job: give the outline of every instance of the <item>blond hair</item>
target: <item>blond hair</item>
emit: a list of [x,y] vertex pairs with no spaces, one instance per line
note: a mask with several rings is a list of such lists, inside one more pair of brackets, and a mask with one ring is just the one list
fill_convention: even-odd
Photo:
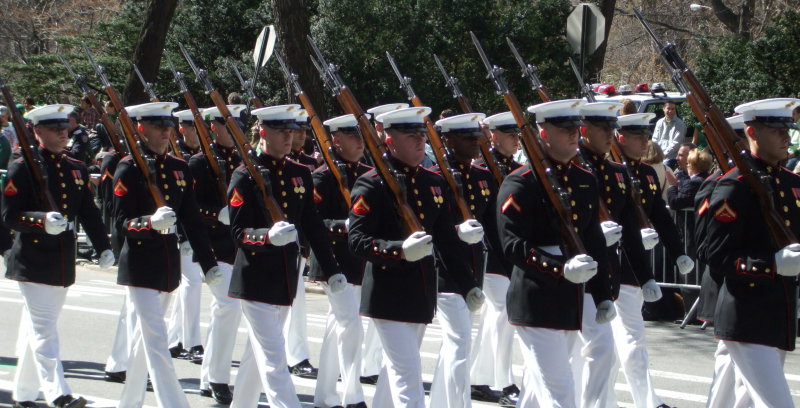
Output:
[[665,158],[663,151],[659,145],[648,140],[648,147],[647,152],[644,157],[642,157],[641,161],[648,164],[655,164],[662,163]]
[[689,152],[687,160],[687,168],[696,173],[699,174],[710,172],[713,166],[713,158],[707,151],[698,149],[694,149]]

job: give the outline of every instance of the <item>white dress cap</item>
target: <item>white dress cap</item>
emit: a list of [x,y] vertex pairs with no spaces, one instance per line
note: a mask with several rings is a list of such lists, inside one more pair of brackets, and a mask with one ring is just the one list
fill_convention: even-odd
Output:
[[637,113],[633,114],[623,115],[617,118],[620,131],[628,131],[634,133],[639,133],[652,135],[653,131],[653,126],[651,126],[650,121],[656,117],[656,113]]
[[792,112],[796,107],[800,106],[800,99],[790,98],[773,98],[754,101],[740,105],[735,108],[735,112],[742,114],[744,123],[751,122],[757,122],[769,127],[778,128],[787,128],[798,129],[792,117]]
[[402,103],[393,103],[376,106],[368,109],[367,112],[370,116],[371,120],[375,120],[378,115],[394,110],[408,108],[410,104],[400,102]]
[[740,114],[730,117],[726,118],[726,120],[730,125],[732,127],[734,131],[743,131],[745,126],[744,121],[744,116]]
[[304,109],[300,108],[297,112],[296,117],[295,119],[299,127],[303,129],[310,129],[308,112]]
[[354,115],[348,114],[328,119],[322,123],[327,127],[329,132],[335,132],[358,133],[358,123]]
[[505,132],[519,132],[520,130],[513,115],[510,111],[507,111],[490,116],[484,119],[482,123],[492,130],[496,129]]
[[256,109],[251,112],[252,115],[258,117],[260,123],[274,129],[299,129],[296,119],[301,108],[300,104],[289,104],[285,105],[280,105]]
[[[214,106],[209,108],[203,109],[202,115],[208,120],[215,119],[220,121],[224,121],[224,117],[220,112],[218,107]],[[233,118],[239,118],[242,112],[246,109],[246,105],[242,104],[238,104],[234,105],[225,105]]]
[[175,122],[172,113],[173,110],[178,107],[178,103],[172,102],[153,102],[148,103],[124,107],[129,116],[139,121],[152,123],[156,125],[173,126]]
[[596,102],[583,105],[580,110],[582,121],[591,123],[596,126],[611,128],[618,128],[617,117],[619,112],[623,106],[621,103],[615,102]]
[[56,104],[52,105],[48,105],[36,108],[26,113],[24,116],[31,121],[34,126],[42,126],[63,129],[69,128],[68,115],[76,108],[72,105],[66,104]]
[[538,124],[548,123],[558,127],[567,128],[582,126],[583,124],[580,120],[580,109],[586,102],[580,99],[569,99],[563,100],[548,102],[527,107],[527,111],[535,115],[535,119]]
[[481,121],[485,118],[485,114],[481,113],[469,113],[449,117],[438,120],[435,124],[440,133],[462,134],[469,136],[482,136],[480,125]]
[[[181,123],[185,125],[189,125],[194,126],[194,117],[193,112],[189,109],[185,110],[177,111],[173,113],[173,116],[177,118]],[[202,115],[202,110],[201,113]]]
[[381,114],[376,117],[376,121],[382,123],[385,129],[391,128],[409,131],[418,131],[423,132],[427,129],[424,124],[424,118],[430,114],[432,108],[426,107],[412,107],[393,110]]

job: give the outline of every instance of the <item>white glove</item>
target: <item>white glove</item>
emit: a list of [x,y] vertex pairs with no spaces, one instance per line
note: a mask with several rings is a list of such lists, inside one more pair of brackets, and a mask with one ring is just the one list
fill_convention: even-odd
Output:
[[481,241],[483,238],[484,233],[483,228],[477,220],[473,219],[468,219],[456,227],[459,239],[468,244],[475,244]]
[[641,289],[642,289],[643,298],[645,302],[653,302],[657,301],[662,297],[662,293],[660,287],[654,279],[650,279],[642,285]]
[[61,213],[57,212],[48,212],[45,216],[44,227],[47,234],[53,235],[57,235],[63,232],[67,229],[68,223],[67,219],[65,219]]
[[604,300],[597,305],[596,309],[596,317],[595,319],[596,323],[601,324],[608,323],[614,319],[617,315],[616,310],[611,300]]
[[336,273],[329,278],[327,282],[331,293],[334,294],[342,292],[345,289],[348,282],[344,274],[340,273]]
[[184,257],[191,257],[193,253],[193,251],[190,243],[187,239],[187,241],[181,242],[179,247],[180,251],[180,255]]
[[645,228],[641,230],[642,242],[645,250],[650,250],[658,244],[659,240],[658,233],[654,229],[650,228]]
[[230,215],[228,206],[224,206],[220,211],[217,218],[222,224],[226,225],[230,225]]
[[98,262],[98,266],[102,269],[106,269],[114,265],[115,259],[113,252],[109,249],[105,249],[100,255]]
[[402,255],[404,259],[410,262],[414,262],[432,254],[433,248],[432,237],[423,231],[418,231],[411,234],[402,244],[403,253]]
[[345,229],[345,232],[349,232],[349,229],[350,221],[348,217],[345,221],[344,225]]
[[611,221],[605,221],[600,224],[603,233],[605,237],[606,246],[612,246],[620,240],[622,236],[622,227],[615,222]]
[[597,272],[597,262],[590,256],[583,254],[579,254],[567,261],[564,268],[564,275],[567,280],[577,284],[584,283],[593,277]]
[[469,311],[474,313],[478,311],[482,306],[485,300],[485,296],[481,289],[477,287],[470,289],[465,298]]
[[681,275],[685,275],[691,272],[694,268],[694,262],[691,258],[686,255],[682,255],[677,258],[676,263],[678,270]]
[[776,272],[782,276],[793,277],[800,274],[800,244],[790,244],[779,251],[775,254]]
[[165,230],[170,228],[175,225],[177,219],[175,212],[169,207],[165,206],[163,207],[159,207],[156,211],[150,218],[151,225],[152,229],[157,230]]
[[223,277],[223,273],[218,265],[214,266],[205,273],[204,278],[207,285],[214,285],[222,281]]
[[297,240],[297,231],[295,225],[284,221],[278,221],[268,230],[268,237],[271,244],[275,246],[284,246]]

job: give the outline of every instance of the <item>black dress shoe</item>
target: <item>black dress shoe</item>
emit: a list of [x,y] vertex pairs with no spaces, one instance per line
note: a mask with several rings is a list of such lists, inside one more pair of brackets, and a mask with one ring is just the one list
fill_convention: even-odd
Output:
[[290,374],[303,378],[316,379],[317,377],[318,369],[313,367],[307,358],[299,363],[289,368]]
[[199,346],[194,346],[189,349],[186,359],[196,364],[202,364],[204,356],[204,349],[202,345],[197,345]]
[[179,342],[176,346],[169,348],[169,351],[172,358],[181,358],[182,355],[188,355],[188,351],[184,349],[182,343]]
[[107,382],[124,383],[126,379],[126,371],[112,372],[108,372],[106,371],[104,376],[104,380]]
[[370,376],[361,376],[360,378],[360,382],[361,384],[365,384],[376,385],[379,377],[379,375],[372,375]]
[[213,383],[209,383],[209,389],[203,389],[200,391],[201,395],[211,397],[218,403],[224,405],[230,405],[232,401],[233,396],[228,384]]
[[519,396],[519,391],[518,387],[514,384],[510,385],[510,386],[503,388],[501,397],[498,403],[501,406],[516,407]]
[[355,404],[348,404],[344,407],[347,408],[368,408],[366,403],[363,401]]
[[493,390],[487,385],[471,385],[471,399],[480,401],[491,402],[496,402],[500,399],[498,393]]
[[38,406],[35,402],[31,401],[14,401],[12,408],[38,408]]
[[87,402],[83,397],[74,398],[72,395],[62,395],[53,401],[52,405],[57,408],[82,408],[86,406]]

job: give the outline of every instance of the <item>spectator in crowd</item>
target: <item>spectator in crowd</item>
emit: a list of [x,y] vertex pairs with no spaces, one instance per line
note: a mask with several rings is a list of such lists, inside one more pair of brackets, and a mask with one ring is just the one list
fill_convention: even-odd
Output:
[[30,97],[27,97],[23,99],[24,113],[26,113],[36,107],[34,98]]
[[[96,152],[107,151],[112,149],[112,145],[109,132],[101,120],[95,127],[96,137],[90,139],[90,150]],[[114,132],[121,138],[122,138],[121,128],[118,126],[117,121],[118,114],[115,107],[111,101],[106,101],[103,106],[106,114],[115,126]]]
[[244,104],[244,103],[241,96],[242,95],[237,92],[232,92],[228,94],[227,99],[229,105],[235,105]]
[[683,179],[687,179],[690,177],[687,168],[688,156],[691,151],[698,147],[692,143],[684,143],[680,145],[676,158],[677,167],[674,173],[679,183]]
[[[800,130],[796,129],[789,129],[790,144],[789,147],[789,158],[786,167],[797,172],[795,168],[800,160]],[[799,106],[792,110],[792,120],[800,127],[800,106]]]
[[86,127],[79,123],[80,116],[77,112],[73,111],[68,115],[69,124],[70,128],[68,134],[69,139],[65,152],[71,157],[82,162],[88,166],[93,155],[89,156],[89,132]]
[[91,106],[91,101],[88,96],[81,97],[80,104],[81,109],[80,118],[80,123],[88,129],[95,129],[96,125],[100,120],[100,113],[96,111],[92,105]]
[[675,102],[666,102],[663,109],[664,113],[664,117],[658,120],[656,123],[652,141],[660,146],[666,159],[666,163],[670,168],[674,169],[676,164],[676,158],[679,147],[685,141],[687,130],[685,123],[677,115],[677,108]]
[[655,169],[658,176],[658,182],[662,192],[665,202],[667,198],[666,192],[668,188],[677,184],[677,179],[672,171],[664,162],[665,156],[659,145],[651,141],[648,144],[648,150],[646,155],[642,158],[642,162],[649,164]]
[[9,143],[12,150],[16,149],[18,146],[18,142],[15,129],[10,121],[10,116],[11,112],[7,106],[0,106],[0,132],[5,138]]
[[637,113],[638,111],[636,104],[630,99],[625,98],[619,101],[623,106],[620,112],[620,115],[625,115]]

